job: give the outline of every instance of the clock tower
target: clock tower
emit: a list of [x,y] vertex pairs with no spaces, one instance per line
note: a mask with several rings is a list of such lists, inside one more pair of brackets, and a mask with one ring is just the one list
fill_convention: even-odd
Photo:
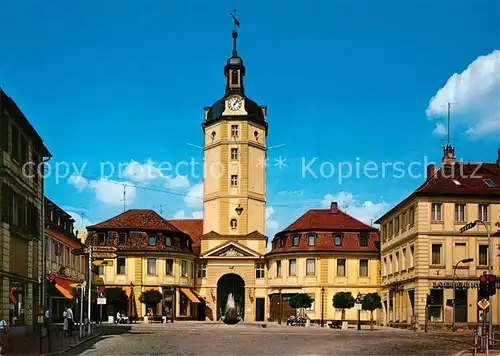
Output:
[[247,321],[257,320],[263,321],[268,304],[266,291],[267,285],[264,277],[267,236],[265,236],[266,204],[266,141],[268,125],[266,121],[266,107],[260,106],[246,95],[244,84],[246,70],[242,59],[236,50],[238,34],[235,29],[232,34],[233,44],[232,56],[227,60],[224,70],[226,85],[224,96],[210,107],[205,108],[205,114],[202,126],[204,133],[204,178],[203,201],[203,230],[197,276],[195,286],[206,303],[206,317],[211,320],[220,320],[226,318],[226,309],[228,298],[233,298],[241,313],[240,318]]
[[[246,243],[244,236],[254,232],[265,235],[266,173],[266,138],[267,134],[266,107],[259,105],[245,95],[244,80],[246,70],[242,58],[238,56],[237,47],[238,32],[233,31],[233,51],[224,68],[226,83],[225,95],[211,106],[205,109],[205,118],[202,126],[204,131],[204,210],[203,233],[207,234],[213,232],[238,241],[261,253],[265,253],[265,243]],[[215,241],[204,245],[209,250],[221,241]]]

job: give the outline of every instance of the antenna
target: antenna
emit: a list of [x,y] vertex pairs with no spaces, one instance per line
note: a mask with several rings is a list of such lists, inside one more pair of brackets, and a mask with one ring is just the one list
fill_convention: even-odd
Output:
[[123,209],[125,213],[126,209],[126,186],[124,183],[123,188],[123,199],[120,201],[123,201]]
[[451,113],[451,105],[449,101],[448,103],[448,125],[447,136],[448,134],[447,144],[450,145],[450,127],[451,117],[450,119]]

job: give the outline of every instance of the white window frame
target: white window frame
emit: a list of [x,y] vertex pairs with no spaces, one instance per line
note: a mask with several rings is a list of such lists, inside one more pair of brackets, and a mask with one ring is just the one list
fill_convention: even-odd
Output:
[[435,222],[442,222],[442,217],[443,219],[442,212],[442,203],[431,203],[431,220]]
[[466,215],[465,217],[466,211],[466,204],[462,203],[456,203],[455,206],[455,221],[458,222],[465,222],[466,220]]

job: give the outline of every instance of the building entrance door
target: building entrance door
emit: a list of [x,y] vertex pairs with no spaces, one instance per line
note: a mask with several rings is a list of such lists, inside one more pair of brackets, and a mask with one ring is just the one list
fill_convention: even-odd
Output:
[[225,315],[229,295],[231,294],[234,301],[235,305],[239,312],[241,319],[244,320],[245,306],[245,283],[242,277],[237,274],[229,273],[222,276],[219,280],[217,284],[217,310],[218,320]]
[[256,321],[264,321],[265,319],[265,299],[263,298],[256,298]]
[[468,307],[467,300],[467,290],[465,289],[457,289],[455,292],[455,301],[456,299],[455,308],[455,322],[458,323],[467,323],[468,318],[467,317],[467,305]]

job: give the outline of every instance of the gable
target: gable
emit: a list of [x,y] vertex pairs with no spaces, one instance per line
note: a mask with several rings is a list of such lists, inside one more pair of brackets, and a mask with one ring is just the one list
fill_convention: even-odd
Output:
[[218,246],[208,251],[206,251],[202,258],[248,258],[250,259],[259,258],[263,257],[259,253],[253,250],[234,241],[229,241]]

